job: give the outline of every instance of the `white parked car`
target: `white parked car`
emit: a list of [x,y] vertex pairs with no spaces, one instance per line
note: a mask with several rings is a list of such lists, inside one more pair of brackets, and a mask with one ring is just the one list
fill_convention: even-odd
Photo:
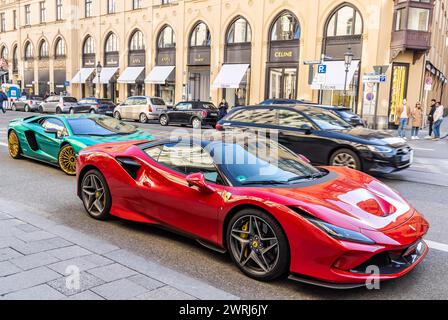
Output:
[[167,106],[163,99],[157,97],[141,96],[133,96],[128,98],[114,109],[114,118],[119,119],[137,120],[145,124],[148,120],[158,120],[161,113],[167,111]]

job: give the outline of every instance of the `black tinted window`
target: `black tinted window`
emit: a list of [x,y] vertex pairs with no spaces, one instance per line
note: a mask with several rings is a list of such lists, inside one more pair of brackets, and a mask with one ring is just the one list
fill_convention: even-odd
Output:
[[253,110],[251,115],[253,123],[260,124],[272,125],[276,125],[278,124],[277,117],[277,111],[273,109],[269,110],[270,109],[256,109],[254,110]]
[[229,117],[228,120],[238,122],[251,122],[251,110],[242,110],[236,112]]
[[162,146],[158,156],[156,160],[155,156],[158,152],[156,148],[147,149],[146,151],[152,158],[160,163],[168,168],[183,174],[188,175],[199,172],[203,173],[207,181],[214,183],[221,183],[221,179],[212,159],[208,153],[203,150],[201,146],[182,143],[170,143]]
[[85,118],[69,119],[68,122],[72,130],[73,134],[78,135],[87,135],[106,136],[120,134],[128,134],[135,133],[137,129],[133,126],[129,125],[114,118],[108,117],[99,117],[97,118]]
[[279,110],[279,125],[282,126],[294,128],[299,128],[306,124],[311,126],[311,124],[304,116],[299,113],[295,111],[289,110]]
[[42,126],[45,129],[55,129],[60,132],[64,132],[65,131],[65,127],[62,121],[58,119],[54,118],[49,118],[43,121]]
[[76,103],[77,101],[77,99],[73,97],[64,97],[63,100],[64,102],[71,103]]
[[151,98],[151,103],[154,105],[165,105],[165,104],[164,100],[163,100],[159,98]]

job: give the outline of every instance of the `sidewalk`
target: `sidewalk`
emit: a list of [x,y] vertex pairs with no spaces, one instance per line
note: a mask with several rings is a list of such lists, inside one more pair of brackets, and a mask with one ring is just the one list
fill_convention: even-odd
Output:
[[239,298],[217,288],[167,268],[153,261],[146,260],[114,245],[81,233],[64,225],[57,224],[11,202],[0,200],[0,300],[5,299],[57,300],[62,299],[103,300],[134,299],[155,300],[200,299],[233,300]]

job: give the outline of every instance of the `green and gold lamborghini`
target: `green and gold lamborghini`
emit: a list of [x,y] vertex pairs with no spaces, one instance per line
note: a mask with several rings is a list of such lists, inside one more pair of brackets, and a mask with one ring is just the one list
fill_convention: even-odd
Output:
[[88,115],[40,115],[17,119],[10,122],[8,129],[8,146],[10,156],[15,159],[26,157],[45,162],[59,167],[68,175],[76,175],[76,156],[80,150],[86,147],[102,143],[139,140],[153,140],[152,136],[140,130],[134,126],[110,117],[90,114]]

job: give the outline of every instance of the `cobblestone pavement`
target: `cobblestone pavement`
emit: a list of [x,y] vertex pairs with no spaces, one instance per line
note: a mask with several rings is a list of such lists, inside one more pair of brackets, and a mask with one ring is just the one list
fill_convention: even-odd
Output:
[[222,300],[237,299],[237,297],[207,284],[167,268],[154,261],[144,259],[116,246],[81,233],[64,225],[57,224],[15,204],[0,200],[0,300],[19,299],[43,300],[68,299],[109,300],[126,299],[164,300],[215,299]]

